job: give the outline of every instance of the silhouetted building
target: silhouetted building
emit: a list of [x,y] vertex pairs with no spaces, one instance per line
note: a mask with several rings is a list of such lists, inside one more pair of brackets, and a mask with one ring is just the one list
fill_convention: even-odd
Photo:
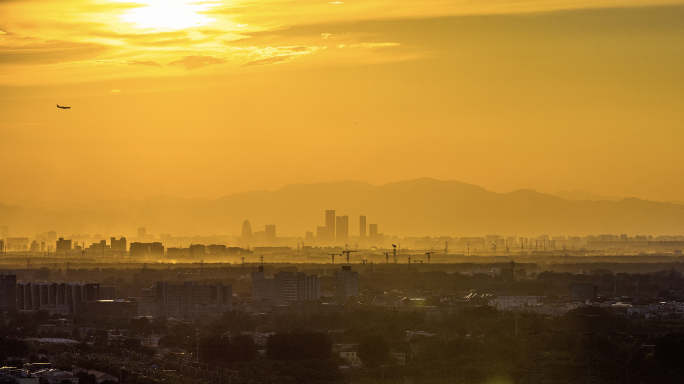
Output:
[[17,296],[16,289],[17,284],[16,275],[10,274],[5,275],[3,272],[0,276],[0,310],[16,310],[16,300]]
[[335,210],[326,210],[326,236],[325,241],[330,244],[334,244],[335,240],[335,221],[336,217],[335,214]]
[[316,301],[320,300],[320,280],[318,275],[308,275],[304,273],[288,272],[279,272],[272,278],[265,277],[263,266],[260,266],[258,272],[252,272],[252,299],[257,302],[266,301],[280,305],[306,301]]
[[156,285],[156,296],[157,312],[158,316],[179,318],[180,319],[196,318],[211,315],[218,315],[232,310],[232,285],[225,286],[221,283],[209,284],[198,284],[195,282],[176,283],[158,282]]
[[252,273],[252,300],[257,301],[262,301],[266,299],[273,300],[275,299],[275,282],[273,278],[266,278],[264,274],[264,267],[260,265],[258,271]]
[[50,231],[48,232],[47,233],[47,243],[48,245],[52,245],[55,244],[57,238],[57,234],[56,231]]
[[213,244],[211,245],[209,245],[208,250],[210,254],[225,254],[226,250],[226,246],[225,245]]
[[266,239],[270,240],[274,240],[276,236],[276,226],[272,224],[265,226],[265,233]]
[[349,239],[349,229],[348,216],[336,216],[336,242],[340,245],[344,245]]
[[137,239],[140,241],[145,241],[147,238],[146,227],[139,227],[137,231],[138,232]]
[[359,235],[362,241],[363,240],[364,240],[366,236],[367,232],[366,223],[366,216],[362,215],[360,216],[359,225]]
[[111,250],[115,252],[125,252],[127,249],[127,241],[125,237],[121,237],[118,241],[115,237],[111,237],[110,242],[111,240]]
[[336,297],[340,297],[346,300],[350,297],[358,297],[358,273],[351,270],[351,266],[342,266],[342,271],[335,271],[334,276],[334,293]]
[[159,242],[149,243],[145,243],[135,242],[130,244],[130,253],[131,257],[157,256],[163,256],[164,252],[164,246]]
[[16,285],[16,302],[18,310],[43,310],[53,314],[68,314],[79,313],[82,308],[82,303],[88,301],[95,301],[100,299],[99,284],[95,283],[58,283],[54,282],[34,283],[23,282]]
[[252,234],[252,230],[250,222],[247,220],[246,219],[243,223],[242,230],[242,237],[246,239],[251,238]]
[[201,244],[194,244],[189,247],[189,248],[191,256],[202,256],[206,255],[207,251],[207,249],[205,245]]
[[378,242],[378,225],[376,224],[369,224],[369,240],[372,242]]
[[35,240],[31,243],[30,248],[30,252],[35,253],[41,252],[40,251],[40,244],[36,241]]
[[56,253],[61,254],[65,254],[72,250],[72,240],[65,240],[64,238],[60,237],[56,242]]

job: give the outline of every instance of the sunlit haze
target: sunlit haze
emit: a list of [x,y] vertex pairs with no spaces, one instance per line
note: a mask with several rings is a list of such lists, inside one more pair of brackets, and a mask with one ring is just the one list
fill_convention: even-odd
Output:
[[[609,196],[629,196],[662,201],[684,200],[680,143],[684,137],[679,110],[684,100],[683,1],[600,0],[596,1],[347,1],[343,2],[229,1],[3,1],[0,5],[0,163],[4,181],[0,201],[13,204],[29,198],[54,200],[74,192],[80,199],[141,198],[157,195],[212,198],[253,190],[275,190],[287,184],[357,179],[375,184],[425,177],[468,182],[500,193],[530,188],[547,193],[578,189]],[[71,106],[70,110],[56,109],[55,104]]]

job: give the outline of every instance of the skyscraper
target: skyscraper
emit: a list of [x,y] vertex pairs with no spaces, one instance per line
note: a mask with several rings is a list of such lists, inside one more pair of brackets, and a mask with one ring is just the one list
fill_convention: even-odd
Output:
[[276,238],[276,225],[271,224],[269,225],[265,225],[265,232],[266,238],[271,240]]
[[342,266],[342,271],[334,271],[334,293],[336,297],[340,297],[344,299],[348,299],[350,297],[358,297],[358,273],[351,270],[351,266]]
[[326,210],[326,228],[327,236],[326,241],[330,244],[334,244],[335,240],[335,210]]
[[138,240],[141,241],[145,241],[147,236],[146,231],[146,227],[139,227],[138,230]]
[[49,231],[47,234],[47,244],[49,245],[53,245],[56,243],[57,235],[56,231]]
[[336,216],[336,241],[339,245],[343,245],[349,240],[349,235],[348,216]]
[[378,225],[376,224],[369,224],[369,237],[371,241],[375,241],[378,234]]
[[247,220],[246,219],[243,223],[242,230],[242,237],[245,238],[251,238],[252,234],[252,231],[250,222]]
[[366,216],[362,215],[360,216],[359,225],[359,235],[362,240],[364,240],[366,236]]

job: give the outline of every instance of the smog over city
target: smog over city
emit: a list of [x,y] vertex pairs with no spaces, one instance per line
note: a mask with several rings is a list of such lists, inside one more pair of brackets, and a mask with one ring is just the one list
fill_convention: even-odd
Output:
[[0,384],[363,384],[684,383],[684,179],[682,107],[684,103],[684,0],[283,1],[279,0],[0,0]]

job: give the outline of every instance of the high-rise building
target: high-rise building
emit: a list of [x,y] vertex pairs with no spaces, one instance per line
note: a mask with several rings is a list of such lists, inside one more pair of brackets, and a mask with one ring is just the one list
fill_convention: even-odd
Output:
[[138,241],[145,241],[147,237],[146,228],[147,227],[139,227],[138,230],[138,235],[137,237]]
[[49,245],[53,245],[56,243],[57,235],[56,231],[51,231],[47,232],[47,244]]
[[207,284],[198,284],[194,282],[175,283],[161,282],[156,283],[156,284],[156,299],[157,309],[156,311],[159,316],[168,317],[181,318],[185,319],[225,313],[232,310],[232,285],[225,286],[221,283]]
[[251,238],[252,234],[252,231],[250,222],[247,220],[246,219],[243,223],[242,230],[242,237],[246,239]]
[[327,227],[325,226],[317,226],[316,235],[316,237],[319,243],[322,244],[326,241],[327,241]]
[[359,225],[359,235],[362,240],[365,239],[366,235],[366,216],[362,215],[360,216]]
[[275,239],[276,235],[276,225],[270,224],[269,225],[265,225],[265,235],[267,239],[271,240]]
[[276,296],[276,304],[285,304],[299,301],[299,277],[297,273],[293,272],[279,272],[274,275]]
[[111,240],[111,245],[110,247],[112,251],[117,252],[125,252],[127,249],[127,241],[125,237],[121,237],[118,241],[115,237],[111,237],[110,242]]
[[159,242],[149,243],[145,243],[135,242],[130,244],[130,253],[131,257],[135,257],[154,256],[159,256],[164,254],[164,246]]
[[378,225],[376,224],[369,224],[369,240],[373,242],[377,241],[378,233]]
[[40,251],[40,245],[35,239],[30,245],[30,252],[35,253],[41,252]]
[[3,272],[0,276],[0,310],[12,310],[16,309],[16,303],[17,297],[16,288],[17,286],[16,275],[11,274],[5,275]]
[[335,271],[334,276],[334,293],[336,297],[340,297],[346,300],[350,297],[358,297],[358,273],[351,270],[351,266],[342,266],[342,271]]
[[72,240],[65,240],[64,238],[60,237],[56,242],[56,253],[62,254],[66,254],[68,252],[72,250]]
[[264,274],[264,266],[259,266],[258,272],[252,272],[252,300],[259,302],[265,300],[275,300],[275,282],[273,278],[266,278]]
[[308,275],[304,273],[299,273],[299,301],[316,301],[320,300],[321,295],[320,280],[318,275]]
[[348,216],[336,216],[336,243],[340,245],[344,245],[348,241],[349,237],[349,229]]
[[335,240],[335,222],[336,218],[335,214],[335,210],[326,210],[326,229],[327,235],[325,240],[330,244],[334,244]]
[[273,304],[273,303],[281,305],[304,301],[316,301],[320,300],[320,280],[318,275],[308,275],[304,273],[288,272],[279,272],[272,278],[265,277],[263,266],[260,266],[258,272],[252,272],[252,299],[256,302],[260,302],[266,300]]

